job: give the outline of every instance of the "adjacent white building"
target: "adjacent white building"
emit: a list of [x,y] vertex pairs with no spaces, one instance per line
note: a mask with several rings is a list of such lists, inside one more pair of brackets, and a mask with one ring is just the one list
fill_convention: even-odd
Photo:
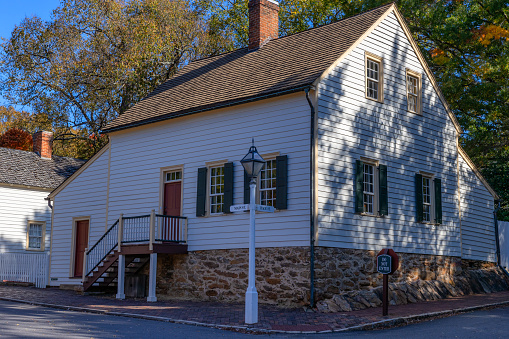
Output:
[[34,152],[30,152],[4,148],[0,148],[0,279],[12,281],[26,281],[35,283],[39,287],[45,287],[48,283],[49,256],[51,228],[51,209],[47,200],[48,194],[85,162],[81,160],[51,155],[52,132],[39,132],[34,135]]

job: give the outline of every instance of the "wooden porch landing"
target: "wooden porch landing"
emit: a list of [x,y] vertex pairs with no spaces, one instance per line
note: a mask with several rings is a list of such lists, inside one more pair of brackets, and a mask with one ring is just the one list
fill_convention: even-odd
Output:
[[173,243],[169,242],[165,243],[153,243],[153,250],[150,250],[149,244],[121,244],[121,255],[136,255],[156,253],[167,254],[188,254],[188,245],[186,244]]

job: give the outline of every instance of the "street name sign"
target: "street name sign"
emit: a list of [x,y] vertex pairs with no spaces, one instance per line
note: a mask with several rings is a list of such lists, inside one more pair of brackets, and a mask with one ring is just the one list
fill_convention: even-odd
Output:
[[[249,211],[250,209],[250,205],[248,204],[240,204],[238,205],[231,205],[230,208],[230,212],[238,212]],[[275,212],[275,208],[272,206],[267,206],[263,205],[255,204],[255,211],[262,212],[267,212],[271,213]]]
[[390,255],[386,254],[382,254],[377,256],[377,271],[382,274],[390,274],[392,271],[392,258]]
[[239,205],[231,205],[230,208],[230,212],[234,212],[249,211],[249,204],[241,204]]
[[272,206],[267,206],[263,205],[255,204],[255,210],[261,212],[266,212],[273,213],[275,210],[276,209]]

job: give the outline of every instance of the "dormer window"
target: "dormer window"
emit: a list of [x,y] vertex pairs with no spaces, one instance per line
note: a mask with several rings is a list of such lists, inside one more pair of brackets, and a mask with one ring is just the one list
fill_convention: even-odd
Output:
[[367,52],[366,51],[365,64],[365,74],[366,98],[374,100],[381,102],[383,101],[383,77],[382,62],[382,58]]

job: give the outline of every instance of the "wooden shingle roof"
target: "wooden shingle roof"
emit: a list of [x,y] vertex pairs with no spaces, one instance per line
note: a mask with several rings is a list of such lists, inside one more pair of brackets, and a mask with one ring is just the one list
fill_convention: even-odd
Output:
[[185,67],[142,100],[106,126],[104,133],[151,123],[181,116],[294,92],[308,87],[358,40],[393,4],[388,4],[366,12],[334,23],[270,41],[259,49],[251,51],[245,48],[217,56],[195,61]]

